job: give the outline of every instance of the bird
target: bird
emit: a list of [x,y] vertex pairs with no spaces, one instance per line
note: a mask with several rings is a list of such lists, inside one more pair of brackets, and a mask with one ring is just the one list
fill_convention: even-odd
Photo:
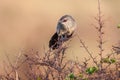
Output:
[[58,49],[62,44],[64,42],[70,39],[72,36],[76,29],[76,23],[74,18],[70,15],[65,15],[63,16],[59,19],[57,24],[56,31],[50,39],[49,44],[49,48],[50,48],[54,50],[54,49]]

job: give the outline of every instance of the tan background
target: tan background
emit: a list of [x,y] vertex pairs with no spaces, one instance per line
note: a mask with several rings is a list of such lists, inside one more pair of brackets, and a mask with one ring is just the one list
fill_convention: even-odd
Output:
[[[3,60],[5,60],[5,52],[10,58],[10,60],[14,60],[20,51],[27,46],[38,47],[41,51],[42,53],[43,49],[43,46],[45,46],[47,50],[48,46],[48,43],[50,38],[54,33],[56,29],[57,22],[60,17],[66,14],[72,15],[75,19],[76,20],[78,29],[79,35],[82,39],[88,46],[90,50],[90,51],[94,52],[94,55],[98,53],[97,42],[96,43],[97,37],[97,33],[95,29],[91,24],[95,24],[96,23],[94,19],[98,12],[97,11],[97,0],[0,0],[0,63],[1,71],[3,64]],[[102,11],[104,15],[105,23],[105,27],[104,32],[105,30],[105,35],[104,40],[108,42],[104,45],[105,49],[105,53],[109,53],[111,49],[111,46],[114,45],[118,44],[120,40],[119,36],[120,34],[120,30],[117,29],[117,25],[120,24],[120,8],[119,10],[120,4],[120,0],[102,0]],[[85,49],[80,48],[79,40],[75,36],[70,43],[70,48],[68,49],[67,56],[68,59],[75,59],[76,55],[79,59],[79,60],[83,60],[84,57],[88,57],[88,54],[83,50]]]

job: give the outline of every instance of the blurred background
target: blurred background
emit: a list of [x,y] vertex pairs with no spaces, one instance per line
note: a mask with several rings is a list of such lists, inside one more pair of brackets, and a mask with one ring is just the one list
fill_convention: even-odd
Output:
[[[39,49],[42,55],[43,49],[44,46],[47,51],[48,47],[48,43],[52,35],[55,33],[56,29],[57,22],[62,15],[68,14],[74,17],[77,23],[77,33],[78,31],[80,37],[85,43],[89,48],[89,50],[94,53],[92,54],[94,55],[98,54],[99,51],[97,42],[98,39],[96,30],[92,24],[96,24],[96,22],[94,19],[95,15],[96,17],[98,13],[98,7],[97,0],[0,0],[0,68],[1,66],[0,70],[1,72],[3,65],[5,59],[6,61],[5,53],[9,56],[11,61],[14,61],[19,52],[24,49],[30,48],[34,48]],[[119,34],[120,36],[120,30],[116,28],[119,23],[120,25],[120,8],[119,10],[120,4],[120,0],[101,0],[101,6],[102,14],[104,14],[103,20],[104,19],[105,20],[104,31],[105,31],[104,40],[107,41],[104,45],[105,53],[107,54],[111,52],[112,45],[115,45],[120,44],[120,39]],[[77,56],[80,61],[81,61],[85,58],[83,57],[89,57],[89,56],[85,51],[84,49],[80,48],[80,44],[78,38],[74,37],[71,41],[69,45],[69,49],[68,49],[66,57],[69,59],[73,59],[74,60]]]

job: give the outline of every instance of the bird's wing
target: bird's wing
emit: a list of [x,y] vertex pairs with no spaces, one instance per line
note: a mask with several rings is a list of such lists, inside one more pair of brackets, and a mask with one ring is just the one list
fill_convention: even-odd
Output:
[[55,49],[57,46],[58,39],[58,35],[59,34],[55,33],[54,34],[51,38],[49,42],[49,48]]

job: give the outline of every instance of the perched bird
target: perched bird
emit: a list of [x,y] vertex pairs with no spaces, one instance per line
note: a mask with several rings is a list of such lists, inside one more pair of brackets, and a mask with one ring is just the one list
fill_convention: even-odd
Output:
[[58,22],[57,26],[56,31],[52,37],[51,38],[49,42],[49,48],[54,49],[52,50],[59,48],[60,44],[61,46],[63,41],[64,42],[70,39],[74,32],[76,28],[76,23],[72,16],[68,15],[65,15],[61,17]]

